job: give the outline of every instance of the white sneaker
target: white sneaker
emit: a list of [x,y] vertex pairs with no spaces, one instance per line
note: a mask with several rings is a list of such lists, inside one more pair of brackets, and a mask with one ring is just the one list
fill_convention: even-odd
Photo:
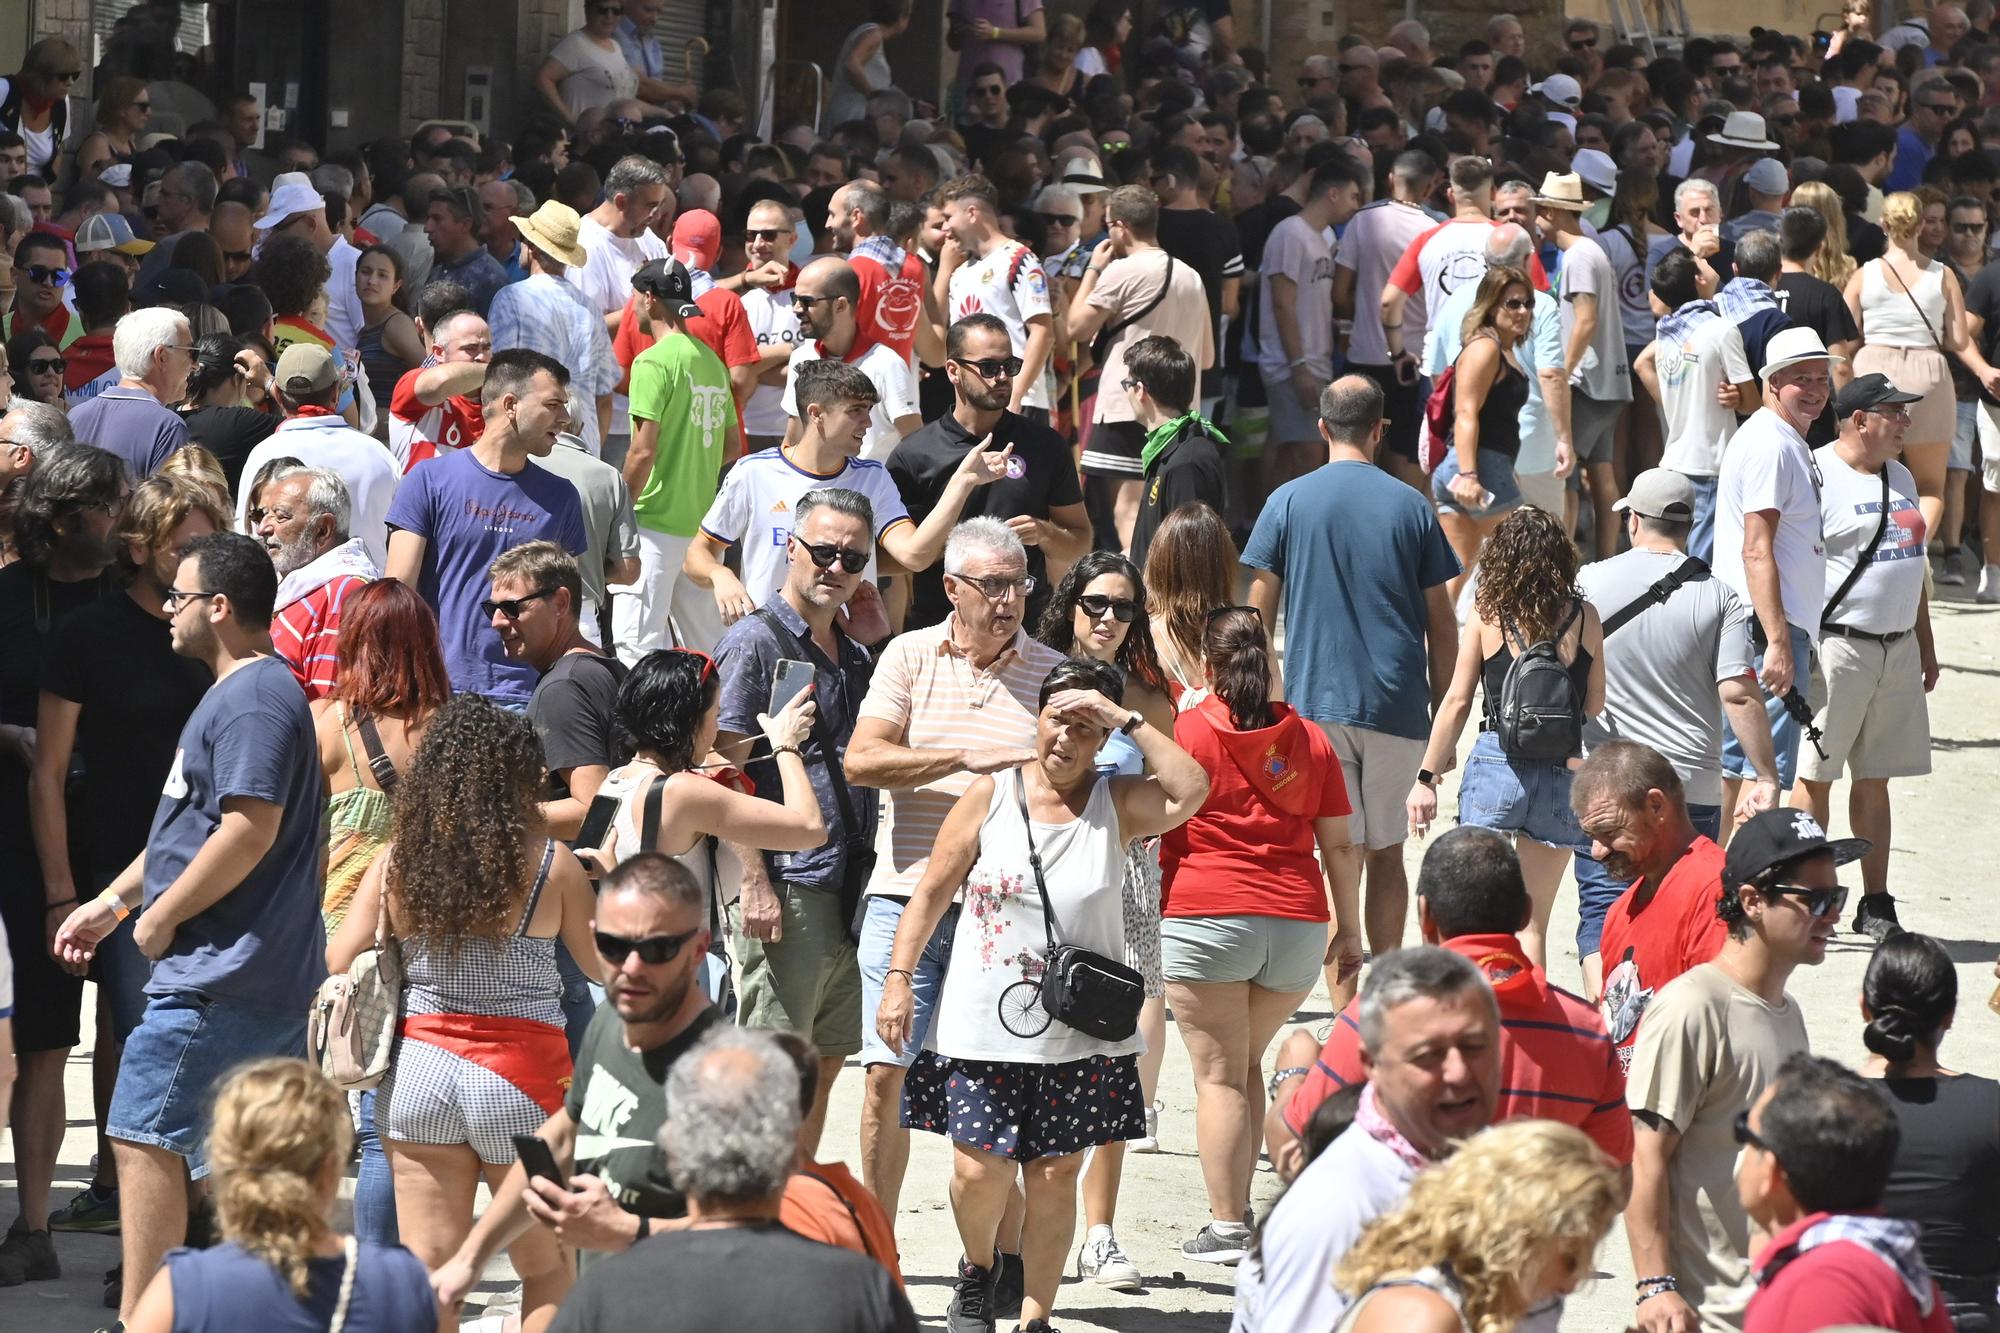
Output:
[[1155,1101],[1145,1109],[1146,1132],[1143,1137],[1126,1142],[1126,1151],[1136,1153],[1159,1153],[1161,1149],[1159,1139],[1159,1122],[1163,1103]]
[[1087,1235],[1078,1256],[1077,1269],[1079,1277],[1115,1291],[1136,1291],[1142,1287],[1141,1276],[1136,1266],[1122,1250],[1109,1227],[1093,1227]]
[[2000,603],[2000,564],[1984,564],[1981,569],[1980,578],[1975,598],[1977,602],[1987,604]]

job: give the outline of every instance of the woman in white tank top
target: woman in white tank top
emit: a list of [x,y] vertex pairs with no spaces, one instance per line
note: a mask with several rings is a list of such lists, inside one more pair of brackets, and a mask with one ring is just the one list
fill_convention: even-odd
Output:
[[1924,257],[1917,246],[1924,206],[1915,194],[1901,191],[1886,198],[1880,221],[1888,242],[1885,255],[1856,269],[1843,294],[1863,341],[1853,363],[1854,374],[1882,373],[1904,391],[1923,395],[1912,407],[1902,443],[1904,460],[1916,480],[1926,532],[1936,534],[1943,513],[1947,463],[1956,421],[1956,403],[1946,354],[1954,355],[1992,390],[2000,389],[2000,372],[1986,362],[1970,332],[1962,293],[1957,278],[1943,262]]

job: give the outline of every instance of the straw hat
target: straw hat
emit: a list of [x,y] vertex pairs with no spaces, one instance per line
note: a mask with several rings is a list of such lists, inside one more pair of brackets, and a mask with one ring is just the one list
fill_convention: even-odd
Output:
[[550,200],[540,205],[533,214],[527,217],[513,216],[510,221],[529,243],[569,267],[581,267],[587,263],[588,254],[577,242],[581,219],[575,210],[558,201]]

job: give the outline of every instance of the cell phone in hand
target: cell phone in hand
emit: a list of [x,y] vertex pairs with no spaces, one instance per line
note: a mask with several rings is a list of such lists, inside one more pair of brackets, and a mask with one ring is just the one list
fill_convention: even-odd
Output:
[[537,1136],[529,1134],[516,1134],[511,1137],[519,1159],[528,1175],[546,1180],[562,1189],[569,1189],[567,1181],[557,1164],[549,1145]]
[[768,711],[769,715],[776,716],[812,685],[815,672],[812,663],[785,659],[777,662],[773,678]]

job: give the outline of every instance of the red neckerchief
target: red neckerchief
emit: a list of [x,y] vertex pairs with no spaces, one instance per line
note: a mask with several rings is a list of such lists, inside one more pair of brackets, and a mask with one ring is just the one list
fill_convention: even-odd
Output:
[[326,417],[338,415],[329,408],[309,404],[299,406],[293,414],[295,418]]
[[756,792],[756,784],[744,770],[734,767],[724,767],[716,769],[700,769],[694,770],[701,776],[724,787],[748,796],[754,796]]

